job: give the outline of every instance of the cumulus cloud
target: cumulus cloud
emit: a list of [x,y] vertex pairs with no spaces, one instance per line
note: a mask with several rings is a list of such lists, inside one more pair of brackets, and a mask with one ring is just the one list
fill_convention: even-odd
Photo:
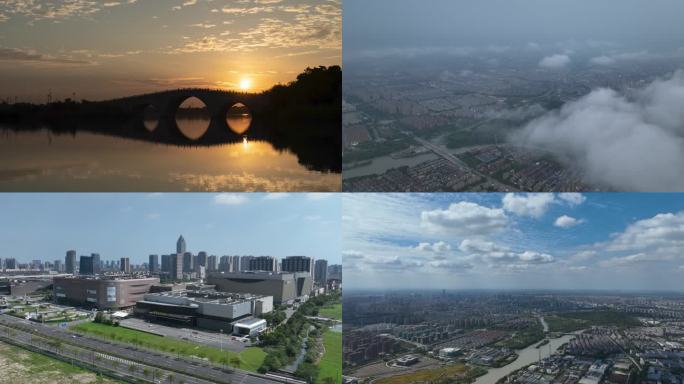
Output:
[[519,252],[521,253],[511,252],[495,252],[484,255],[485,260],[491,263],[502,263],[507,265],[514,264],[546,264],[555,262],[555,258],[549,254],[530,251]]
[[658,251],[681,250],[684,245],[684,212],[676,213],[662,213],[647,219],[639,220],[629,225],[623,232],[616,234],[612,240],[606,245],[606,249],[610,251],[623,251],[646,250]]
[[684,212],[676,213],[662,213],[649,218],[637,221],[631,224],[622,232],[616,233],[609,242],[597,244],[597,247],[608,252],[624,254],[619,256],[614,256],[599,263],[604,267],[626,267],[644,263],[669,262],[673,261],[684,260],[684,255],[681,251],[684,247]]
[[684,72],[678,71],[669,78],[655,81],[643,89],[636,91],[628,97],[610,89],[598,89],[583,97],[532,121],[510,137],[511,141],[518,145],[543,147],[556,154],[559,159],[583,172],[588,182],[604,187],[625,191],[677,191],[684,190],[684,155],[684,100]]
[[508,218],[502,208],[489,208],[470,202],[460,202],[451,204],[446,210],[439,209],[421,212],[421,225],[433,230],[439,230],[468,235],[485,235],[505,228],[508,222]]
[[509,265],[516,264],[545,264],[555,262],[555,258],[549,254],[528,250],[521,252],[512,251],[508,246],[502,246],[492,242],[479,239],[464,239],[459,246],[460,251],[466,253],[469,257],[479,259],[493,266]]
[[518,194],[508,193],[503,198],[503,209],[518,215],[539,218],[546,212],[548,208],[555,200],[555,196],[550,193],[544,193]]
[[574,206],[582,204],[586,199],[586,198],[583,194],[579,193],[569,193],[565,192],[567,193],[560,193],[557,195],[559,199],[567,203],[572,206]]
[[556,69],[563,68],[570,64],[571,60],[569,56],[565,54],[555,54],[550,56],[545,57],[539,62],[539,66],[543,68]]
[[447,252],[451,250],[451,246],[447,243],[443,241],[439,241],[434,243],[424,242],[419,243],[416,247],[417,250],[438,253],[443,253]]
[[561,228],[568,228],[573,227],[582,223],[583,223],[583,220],[579,220],[575,218],[566,215],[562,215],[555,220],[554,225]]

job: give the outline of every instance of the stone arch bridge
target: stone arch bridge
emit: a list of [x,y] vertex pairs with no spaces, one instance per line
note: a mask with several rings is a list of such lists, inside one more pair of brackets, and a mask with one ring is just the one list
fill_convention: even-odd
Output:
[[[102,102],[119,109],[141,124],[135,124],[135,129],[142,130],[140,134],[149,136],[150,140],[157,138],[163,141],[174,140],[200,142],[206,142],[230,140],[238,140],[241,136],[232,132],[227,125],[226,116],[229,109],[234,105],[240,103],[246,106],[252,116],[253,125],[258,125],[259,118],[264,115],[268,102],[268,96],[263,93],[245,93],[208,89],[180,89],[128,97]],[[175,120],[176,113],[180,105],[186,100],[193,97],[199,99],[205,104],[211,117],[209,127],[203,136],[196,140],[187,139],[182,133],[178,127]],[[156,129],[147,133],[142,121],[144,111],[149,106],[153,106],[159,115],[159,123]],[[246,133],[251,134],[252,129]]]

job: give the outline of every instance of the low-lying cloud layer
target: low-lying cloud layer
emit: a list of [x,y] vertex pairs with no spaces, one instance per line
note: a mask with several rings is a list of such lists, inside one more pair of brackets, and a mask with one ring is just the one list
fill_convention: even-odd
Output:
[[547,148],[573,167],[579,167],[586,175],[589,182],[618,190],[651,191],[667,191],[684,190],[684,72],[678,71],[669,78],[658,80],[630,95],[624,95],[610,89],[598,89],[575,101],[532,121],[510,138],[517,145],[526,145]]

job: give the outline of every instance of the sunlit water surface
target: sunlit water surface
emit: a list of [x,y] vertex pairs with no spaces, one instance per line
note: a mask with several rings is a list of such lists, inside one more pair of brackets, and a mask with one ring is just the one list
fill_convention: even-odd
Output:
[[47,130],[17,133],[0,127],[0,190],[5,191],[340,191],[340,174],[312,171],[299,164],[296,155],[288,151],[278,152],[270,143],[263,141],[253,141],[246,137],[241,142],[207,147],[184,147],[146,142],[81,132],[74,135],[56,135]]

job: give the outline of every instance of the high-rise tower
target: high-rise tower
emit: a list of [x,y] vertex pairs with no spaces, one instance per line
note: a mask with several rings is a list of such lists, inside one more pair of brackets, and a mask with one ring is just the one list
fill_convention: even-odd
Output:
[[181,255],[185,253],[186,251],[186,243],[182,235],[181,235],[177,241],[177,246],[176,253]]

